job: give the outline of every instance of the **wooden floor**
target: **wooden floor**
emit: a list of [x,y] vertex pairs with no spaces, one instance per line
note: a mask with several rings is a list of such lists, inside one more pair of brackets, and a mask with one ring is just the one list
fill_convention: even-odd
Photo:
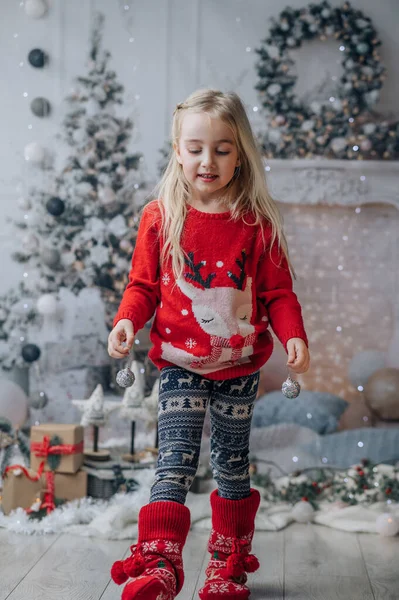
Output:
[[[295,524],[280,532],[256,532],[253,550],[261,562],[261,568],[250,576],[251,600],[399,600],[399,537],[385,538],[372,534],[352,534],[320,526]],[[109,570],[112,562],[128,554],[128,542],[106,541],[69,535],[28,536],[13,534],[0,529],[0,600],[120,600],[121,589],[109,580]],[[184,588],[178,600],[198,599],[198,591],[204,581],[204,569],[207,561],[206,548],[207,534],[190,532],[184,555],[186,580]]]

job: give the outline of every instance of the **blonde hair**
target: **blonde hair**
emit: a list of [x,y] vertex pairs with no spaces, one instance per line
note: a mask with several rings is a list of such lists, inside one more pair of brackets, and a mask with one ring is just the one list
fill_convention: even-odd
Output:
[[[156,189],[162,214],[162,236],[164,241],[161,257],[162,264],[171,256],[173,272],[176,279],[182,275],[184,267],[184,254],[180,242],[187,211],[187,202],[190,196],[190,186],[178,161],[174,149],[179,143],[183,118],[186,113],[203,112],[220,119],[231,129],[237,147],[240,164],[226,190],[227,205],[233,220],[244,219],[249,210],[255,217],[255,225],[261,224],[265,219],[270,222],[272,229],[271,247],[277,238],[281,250],[287,259],[291,272],[296,276],[289,259],[287,243],[283,230],[283,221],[277,206],[268,191],[262,158],[244,107],[238,95],[232,92],[226,93],[210,89],[194,91],[183,103],[178,104],[174,112],[172,126],[172,152],[162,178]],[[234,185],[236,193],[232,196],[229,192]]]

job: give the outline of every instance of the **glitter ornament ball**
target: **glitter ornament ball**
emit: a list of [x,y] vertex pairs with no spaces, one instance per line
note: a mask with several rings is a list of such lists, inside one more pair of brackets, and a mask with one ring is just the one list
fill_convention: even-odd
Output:
[[288,376],[286,380],[282,385],[282,392],[284,396],[290,399],[292,399],[298,397],[300,393],[301,388],[299,383],[291,378],[291,376]]
[[130,368],[125,368],[117,373],[116,378],[116,382],[120,387],[124,388],[131,387],[135,381],[135,377],[133,373]]

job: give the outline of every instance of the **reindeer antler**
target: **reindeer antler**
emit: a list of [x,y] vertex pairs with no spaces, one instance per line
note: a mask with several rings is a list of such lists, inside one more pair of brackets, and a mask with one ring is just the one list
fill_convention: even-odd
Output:
[[244,286],[244,282],[246,274],[245,271],[245,266],[247,258],[246,252],[245,249],[241,252],[242,259],[241,261],[238,257],[235,262],[240,268],[240,273],[239,278],[230,271],[227,273],[230,278],[236,283],[237,287],[239,290],[243,290]]
[[210,288],[212,281],[216,275],[216,273],[210,273],[204,280],[199,270],[207,263],[205,261],[201,261],[195,265],[194,260],[194,253],[189,251],[188,258],[185,256],[185,262],[188,266],[194,273],[184,273],[184,277],[200,284],[204,288]]

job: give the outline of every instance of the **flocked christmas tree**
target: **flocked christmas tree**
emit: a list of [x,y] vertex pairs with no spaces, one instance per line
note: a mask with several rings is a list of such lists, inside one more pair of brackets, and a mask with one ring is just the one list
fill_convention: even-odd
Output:
[[24,265],[29,274],[19,290],[0,298],[0,339],[3,343],[0,358],[3,367],[10,368],[20,361],[21,346],[26,343],[25,335],[19,334],[21,345],[17,344],[17,352],[12,356],[6,352],[8,345],[15,345],[10,335],[15,328],[15,312],[12,308],[17,297],[32,298],[32,302],[24,302],[25,315],[17,315],[26,332],[34,318],[36,300],[42,299],[43,314],[50,314],[54,307],[49,294],[55,295],[63,288],[77,294],[84,288],[98,288],[105,304],[107,325],[110,327],[121,293],[127,282],[139,219],[138,213],[146,193],[140,166],[141,155],[129,153],[128,148],[134,123],[129,119],[116,116],[115,107],[123,103],[123,87],[117,80],[116,73],[109,66],[111,55],[102,49],[103,16],[98,14],[93,28],[87,75],[77,78],[77,88],[67,99],[69,108],[63,123],[63,136],[71,150],[65,165],[47,189],[32,188],[23,207],[25,217],[15,225],[21,230],[21,239],[13,258]]

